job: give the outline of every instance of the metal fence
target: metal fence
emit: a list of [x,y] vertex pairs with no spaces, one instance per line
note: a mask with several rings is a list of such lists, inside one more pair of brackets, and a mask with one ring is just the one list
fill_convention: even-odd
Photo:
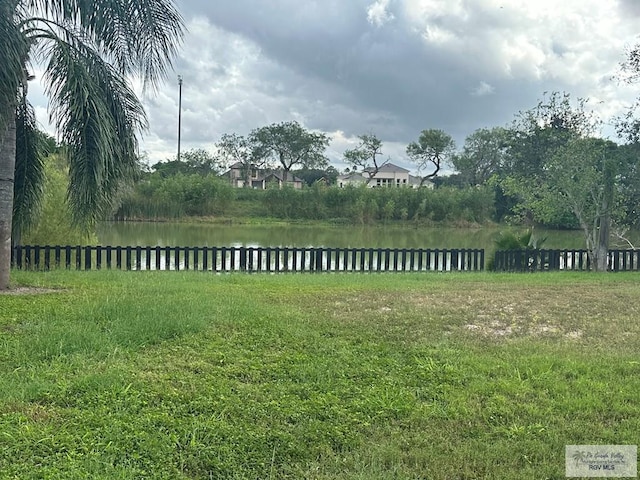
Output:
[[12,251],[12,266],[19,269],[46,270],[57,268],[84,270],[107,269],[140,270],[197,270],[219,272],[243,271],[248,272],[394,272],[417,271],[479,271],[484,269],[484,249],[383,249],[361,248],[298,248],[276,247],[272,248],[228,247],[75,246],[15,246]]
[[[494,270],[514,272],[559,270],[584,271],[591,269],[591,261],[587,250],[511,250],[507,251],[497,251],[494,258]],[[640,250],[634,249],[626,250],[608,250],[608,271],[627,271],[640,270]]]

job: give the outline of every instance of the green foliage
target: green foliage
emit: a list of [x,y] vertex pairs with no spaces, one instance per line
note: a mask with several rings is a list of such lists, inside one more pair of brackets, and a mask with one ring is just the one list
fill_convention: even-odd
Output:
[[227,182],[213,175],[204,176],[197,174],[186,175],[180,173],[164,178],[160,175],[153,175],[137,184],[133,192],[123,200],[122,204],[115,214],[116,219],[137,219],[144,218],[149,219],[178,218],[184,216],[207,216],[224,214],[235,196],[235,191]]
[[360,142],[354,149],[347,149],[344,153],[344,161],[350,165],[355,172],[359,167],[370,181],[378,172],[385,162],[381,162],[379,158],[382,154],[382,141],[372,134],[358,135]]
[[493,191],[488,187],[427,189],[350,187],[345,188],[329,187],[319,183],[300,189],[287,186],[283,188],[272,187],[265,190],[233,188],[223,179],[193,175],[178,175],[164,179],[155,174],[137,184],[134,191],[123,202],[116,215],[117,219],[145,218],[150,219],[218,215],[247,217],[256,216],[262,217],[266,216],[288,220],[324,220],[368,225],[383,221],[412,221],[418,223],[448,222],[464,224],[489,222],[494,214]]
[[[573,228],[577,223],[574,213],[558,197],[555,201],[549,196],[541,193],[555,191],[549,182],[553,182],[555,178],[549,175],[549,165],[561,149],[574,139],[590,137],[595,132],[599,123],[593,112],[587,110],[587,100],[577,99],[574,103],[568,94],[554,92],[530,110],[520,112],[509,129],[483,133],[483,142],[474,141],[475,145],[472,151],[482,152],[482,145],[488,149],[488,159],[494,158],[489,164],[500,163],[497,174],[489,178],[496,189],[496,204],[499,220],[507,217],[538,221],[550,226]],[[544,211],[544,215],[538,215]]]
[[[127,1],[103,0],[96,2],[76,1],[12,0],[0,2],[0,144],[0,164],[12,168],[15,153],[23,180],[38,180],[40,164],[36,147],[38,135],[33,123],[24,114],[33,117],[26,100],[32,65],[39,64],[45,69],[42,78],[48,98],[51,122],[56,128],[69,162],[69,187],[67,195],[71,215],[75,223],[89,227],[110,213],[124,182],[137,173],[137,135],[146,127],[147,119],[140,101],[131,87],[129,78],[139,78],[145,86],[156,86],[170,67],[183,33],[183,20],[170,0],[133,0]],[[30,206],[37,212],[37,198],[40,188],[35,182],[26,181],[15,185],[26,190],[15,192],[18,203],[14,213],[12,206],[14,191],[1,187],[0,243],[5,245],[11,235],[12,216],[15,212],[21,216],[15,222],[19,229],[29,225]],[[11,251],[3,246],[0,250],[0,290],[7,287]],[[5,127],[12,117],[22,124],[20,133],[22,145],[14,145],[13,130]],[[3,172],[0,183],[13,184],[14,172]]]
[[42,207],[33,227],[24,234],[20,243],[24,245],[84,245],[97,243],[96,235],[72,223],[70,211],[66,196],[69,179],[66,164],[59,155],[52,155],[45,160],[43,173],[44,178]]
[[539,239],[533,235],[533,229],[529,229],[521,233],[517,233],[512,231],[505,232],[501,232],[499,236],[495,241],[495,246],[497,250],[510,250],[533,249],[541,248],[547,238]]
[[586,247],[590,254],[594,268],[601,270],[606,269],[606,253],[608,249],[610,224],[612,220],[623,216],[623,212],[614,210],[620,204],[616,182],[621,163],[617,144],[597,138],[573,137],[554,150],[551,158],[544,157],[544,169],[534,179],[515,176],[506,179],[502,184],[506,191],[520,196],[521,202],[518,208],[530,212],[536,220],[549,224],[560,216],[571,212],[584,233]]
[[451,157],[452,164],[459,173],[461,183],[468,185],[485,185],[493,175],[501,174],[507,162],[508,130],[500,127],[489,129],[479,129],[466,138],[462,152]]
[[307,168],[320,168],[328,165],[328,160],[325,155],[325,151],[330,142],[329,137],[323,133],[311,132],[305,129],[297,121],[289,121],[257,128],[250,133],[248,141],[259,153],[259,158],[269,158],[286,172],[288,172],[295,166]]
[[[447,162],[449,162],[455,150],[455,143],[451,136],[442,130],[432,129],[428,129],[421,132],[417,142],[412,142],[406,147],[406,152],[409,157],[416,165],[418,173],[421,177],[423,183],[426,179],[436,177],[442,166]],[[429,170],[433,171],[426,173]]]
[[28,231],[35,223],[40,213],[45,180],[44,163],[44,158],[48,153],[50,144],[45,141],[46,136],[37,130],[35,113],[32,107],[23,99],[16,110],[16,150],[13,204],[12,243],[17,244],[21,243],[21,238],[24,232]]
[[484,223],[490,220],[493,214],[492,193],[490,189],[482,188],[457,189],[453,188],[427,189],[349,187],[345,188],[322,188],[318,186],[312,189],[268,191],[265,198],[268,214],[276,217],[290,219],[342,219],[361,224],[373,224],[379,221],[397,221],[410,219],[419,223],[441,222]]
[[219,174],[221,170],[219,163],[215,157],[204,149],[191,149],[181,154],[181,160],[168,160],[165,162],[159,162],[151,166],[151,169],[162,177],[167,177],[179,174],[188,175],[196,174],[200,175]]
[[489,260],[486,268],[490,271],[494,270],[495,251],[522,250],[523,261],[522,264],[525,265],[532,263],[528,259],[524,258],[525,254],[524,253],[525,250],[533,250],[542,248],[546,240],[546,237],[541,239],[537,238],[533,235],[533,229],[529,229],[521,233],[517,233],[512,231],[500,232],[499,236],[494,242],[495,249],[489,256]]

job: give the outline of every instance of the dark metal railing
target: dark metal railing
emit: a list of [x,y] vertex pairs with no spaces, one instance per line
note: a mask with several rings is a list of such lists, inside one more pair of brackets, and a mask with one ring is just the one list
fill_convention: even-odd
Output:
[[46,270],[57,268],[83,270],[106,269],[139,270],[197,270],[219,272],[245,271],[250,272],[388,272],[423,271],[479,271],[484,269],[484,249],[388,249],[358,248],[228,247],[74,246],[27,246],[15,246],[12,251],[12,266],[19,269]]
[[[497,251],[494,258],[494,270],[513,272],[561,270],[580,271],[586,271],[591,269],[591,260],[587,250],[526,250]],[[627,271],[640,270],[640,250],[636,249],[626,250],[608,250],[608,271]]]

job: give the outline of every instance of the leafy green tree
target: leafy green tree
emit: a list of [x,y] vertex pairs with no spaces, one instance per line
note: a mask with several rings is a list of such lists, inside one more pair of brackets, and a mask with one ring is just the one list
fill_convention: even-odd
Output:
[[534,181],[544,173],[546,161],[553,157],[556,151],[575,137],[585,137],[593,135],[598,129],[600,122],[592,111],[587,109],[588,100],[579,98],[573,103],[568,93],[552,92],[548,98],[542,100],[532,109],[519,113],[511,126],[506,132],[506,140],[507,152],[504,168],[508,175],[525,178]]
[[[619,223],[626,227],[636,229],[640,228],[640,144],[634,143],[633,144],[623,145],[619,147],[620,162],[619,169],[620,167],[617,185],[619,190],[619,197],[620,207],[622,211],[622,218]],[[618,237],[624,237],[625,232],[624,229],[615,232]]]
[[204,149],[192,149],[185,152],[181,153],[181,161],[186,163],[189,169],[188,174],[196,174],[204,176],[209,175],[217,175],[221,173],[222,168],[220,160],[211,153]]
[[[570,95],[565,93],[553,92],[531,109],[523,112],[519,112],[511,126],[506,131],[506,154],[500,174],[492,183],[495,187],[497,216],[498,220],[506,216],[512,216],[521,220],[532,221],[534,216],[519,192],[513,188],[514,182],[533,191],[544,188],[547,177],[546,164],[557,152],[573,138],[588,137],[595,133],[599,123],[593,112],[587,110],[587,100],[582,99],[572,102]],[[577,226],[574,214],[558,204],[553,216],[547,214],[546,218],[552,226],[573,228]]]
[[264,158],[272,158],[282,169],[286,180],[291,169],[295,166],[310,168],[321,168],[328,165],[328,160],[325,154],[326,149],[330,142],[328,137],[323,133],[311,132],[304,128],[297,121],[289,121],[261,127],[252,131],[249,136],[249,142],[256,145],[257,149],[264,154]]
[[568,94],[553,93],[546,102],[540,102],[534,109],[520,114],[511,131],[509,158],[511,163],[501,185],[506,193],[518,198],[519,203],[517,207],[521,212],[529,213],[535,220],[548,223],[553,218],[566,211],[571,212],[584,232],[586,247],[590,255],[592,267],[597,271],[607,270],[607,257],[612,221],[622,221],[617,181],[621,164],[621,152],[615,143],[592,137],[600,122],[594,114],[586,109],[587,100],[580,99],[573,105]]
[[612,219],[618,216],[615,210],[617,193],[616,178],[619,166],[618,148],[615,143],[596,138],[574,137],[556,151],[552,157],[545,161],[545,182],[527,183],[512,179],[511,190],[520,194],[525,207],[531,211],[536,219],[543,222],[555,214],[559,208],[569,209],[575,216],[584,233],[586,245],[593,269],[597,271],[606,271]]
[[[420,187],[429,179],[436,177],[441,168],[446,162],[450,161],[452,156],[455,151],[455,143],[451,136],[442,130],[432,129],[428,129],[421,132],[417,142],[412,142],[406,147],[406,152],[412,161],[416,164],[418,173],[421,178]],[[430,173],[425,172],[432,169]]]
[[[169,66],[182,36],[183,21],[170,0],[95,0],[90,2],[75,0],[2,0],[0,4],[0,151],[0,289],[8,288],[13,211],[23,216],[33,211],[41,196],[42,172],[42,157],[37,154],[39,147],[33,139],[35,135],[32,110],[26,100],[29,70],[35,54],[45,66],[44,80],[50,101],[51,117],[59,133],[68,158],[70,182],[68,197],[73,221],[79,224],[90,224],[112,209],[111,200],[121,181],[136,168],[137,132],[147,125],[142,105],[127,81],[127,75],[137,75],[148,86],[156,86]],[[35,195],[21,195],[18,191],[14,207],[13,184],[17,170],[25,173],[23,188],[31,189]],[[17,135],[28,147],[17,146]],[[22,217],[17,220],[24,225],[30,223]]]
[[508,131],[500,126],[490,129],[478,129],[465,139],[465,143],[462,152],[451,157],[451,162],[460,175],[462,181],[468,185],[484,185],[493,175],[498,174],[506,163],[507,153],[507,139]]
[[[640,107],[640,99],[637,99],[627,110],[624,114],[613,120],[619,137],[624,139],[631,144],[640,144],[640,120],[638,117],[638,110]],[[640,82],[640,42],[625,52],[625,59],[621,65],[621,71],[619,76],[625,83],[634,84]]]
[[251,174],[254,169],[262,168],[267,160],[267,156],[265,150],[258,145],[253,137],[249,138],[235,134],[224,134],[216,146],[223,161],[229,165],[236,164],[240,164],[242,173],[243,184],[244,188],[251,188]]
[[359,135],[360,142],[355,148],[344,151],[344,159],[352,168],[355,172],[360,167],[367,176],[367,186],[379,171],[381,167],[385,165],[388,161],[382,161],[380,157],[382,156],[382,141],[372,134]]
[[181,153],[180,160],[169,160],[165,162],[158,162],[150,168],[164,178],[178,174],[189,175],[195,174],[205,176],[211,174],[218,175],[221,169],[219,161],[209,152],[203,149],[192,149],[185,152]]

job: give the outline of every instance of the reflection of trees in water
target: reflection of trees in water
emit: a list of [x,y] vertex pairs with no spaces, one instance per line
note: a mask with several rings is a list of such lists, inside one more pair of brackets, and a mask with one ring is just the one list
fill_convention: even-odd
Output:
[[[488,251],[492,251],[495,239],[505,227],[470,229],[423,227],[397,227],[381,226],[377,227],[345,226],[333,227],[264,225],[260,226],[240,225],[190,225],[175,223],[111,223],[101,225],[98,232],[99,241],[102,245],[181,246],[252,246],[275,247],[280,246],[303,247],[376,248],[483,248]],[[536,234],[546,236],[545,248],[583,248],[583,240],[579,231],[540,231],[536,230]]]

